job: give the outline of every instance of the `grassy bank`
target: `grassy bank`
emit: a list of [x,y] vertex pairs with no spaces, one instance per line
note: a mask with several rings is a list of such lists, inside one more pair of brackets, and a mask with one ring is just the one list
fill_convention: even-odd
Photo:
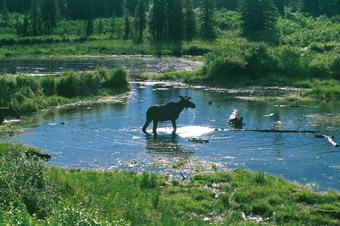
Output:
[[[340,97],[340,81],[335,79],[323,79],[293,78],[289,76],[281,75],[280,76],[274,75],[270,75],[258,77],[253,77],[241,74],[230,80],[226,79],[215,79],[207,76],[200,71],[173,71],[175,72],[153,73],[145,73],[140,76],[140,79],[166,81],[179,81],[190,84],[199,85],[205,85],[223,88],[242,88],[252,86],[278,86],[285,87],[283,86],[300,88],[304,89],[291,94],[293,95],[286,96],[286,100],[293,101],[306,101],[306,102],[318,100],[318,101],[335,102],[339,101]],[[275,99],[268,97],[272,100],[276,100]],[[282,96],[280,99],[284,99]]]
[[21,115],[26,115],[48,107],[60,105],[79,101],[79,100],[95,98],[102,96],[114,95],[124,92],[128,90],[128,72],[124,69],[118,68],[112,70],[100,69],[93,72],[83,72],[79,73],[73,72],[66,72],[61,75],[57,76],[52,75],[39,77],[34,77],[25,75],[13,76],[1,76],[0,79],[0,106],[12,108]]
[[47,166],[45,161],[39,158],[21,154],[27,147],[19,145],[0,144],[0,170],[1,174],[0,181],[0,225],[13,225],[20,222],[24,225],[124,225],[204,225],[208,223],[219,224],[254,225],[261,220],[270,224],[289,225],[339,225],[339,208],[340,194],[334,191],[323,193],[312,192],[294,183],[288,182],[281,178],[261,173],[255,173],[240,169],[232,171],[192,175],[187,183],[177,179],[170,179],[159,175],[147,173],[140,174],[125,172],[97,171],[84,171],[73,169],[52,168]]

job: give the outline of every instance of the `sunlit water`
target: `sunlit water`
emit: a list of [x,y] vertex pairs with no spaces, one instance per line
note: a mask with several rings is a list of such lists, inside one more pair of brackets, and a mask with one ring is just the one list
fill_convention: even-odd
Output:
[[129,69],[130,74],[135,75],[141,72],[161,72],[179,70],[190,70],[202,66],[202,62],[194,61],[189,59],[172,57],[160,57],[131,55],[127,56],[119,56],[114,55],[112,56],[105,56],[101,57],[95,56],[74,56],[64,57],[60,59],[39,58],[35,59],[10,59],[0,60],[0,73],[8,73],[12,74],[19,73],[31,73],[36,75],[50,73],[59,73],[66,70],[84,71],[93,70],[99,67],[106,67],[110,68],[120,66],[125,67]]
[[[191,87],[178,83],[142,82],[132,82],[130,97],[126,103],[104,104],[47,112],[37,115],[36,123],[22,133],[8,139],[12,141],[18,141],[40,147],[53,156],[51,164],[57,166],[99,169],[150,170],[162,173],[180,171],[188,174],[200,166],[200,170],[207,170],[213,163],[222,168],[230,168],[245,167],[253,170],[264,171],[306,184],[311,183],[318,183],[317,189],[324,190],[328,188],[340,189],[340,149],[334,147],[324,139],[315,138],[313,134],[263,133],[230,130],[227,120],[234,109],[238,109],[245,119],[245,129],[254,129],[318,130],[321,134],[334,135],[336,141],[340,142],[340,104],[317,104],[313,106],[302,106],[298,107],[278,106],[273,103],[257,102],[234,97],[244,97],[262,95],[283,95],[288,91],[283,89],[266,89],[260,88],[237,90],[208,89],[203,87]],[[144,135],[141,130],[145,120],[145,112],[149,106],[157,104],[164,104],[170,101],[177,101],[179,95],[191,96],[197,107],[195,110],[184,110],[178,121],[178,130],[176,135],[172,135],[172,128],[170,122],[160,123],[157,137]],[[173,164],[184,159],[189,163],[196,162],[196,166],[174,169]],[[189,141],[193,138],[208,140],[210,143],[196,143]],[[149,129],[151,133],[151,124]]]

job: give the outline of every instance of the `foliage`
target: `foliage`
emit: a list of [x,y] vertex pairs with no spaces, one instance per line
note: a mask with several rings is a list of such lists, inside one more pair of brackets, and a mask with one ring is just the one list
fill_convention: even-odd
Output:
[[200,29],[201,37],[204,39],[213,39],[216,37],[214,25],[214,5],[212,0],[204,0],[202,6],[200,16],[200,20],[201,24],[200,25]]
[[[245,0],[241,8],[241,17],[243,32],[247,37],[258,39],[258,38],[266,40],[273,34],[276,26],[277,18],[277,9],[274,4],[272,0]],[[263,32],[265,34],[263,37]]]
[[[0,211],[0,225],[12,225],[21,222],[26,225],[164,225],[182,225],[226,224],[240,225],[253,223],[245,220],[241,216],[243,212],[247,216],[258,215],[265,219],[265,223],[269,224],[290,225],[294,224],[321,225],[334,225],[339,224],[338,212],[340,208],[336,205],[340,200],[339,193],[332,191],[318,193],[305,189],[299,185],[288,182],[279,177],[270,176],[239,169],[232,171],[191,175],[189,182],[183,183],[175,178],[173,183],[168,183],[164,177],[146,172],[140,175],[133,172],[85,171],[74,169],[47,168],[41,160],[23,155],[26,150],[25,146],[7,145],[5,154],[0,155],[0,178],[1,182],[0,195],[1,200]],[[36,203],[40,205],[31,205]]]
[[74,73],[76,72],[66,72],[59,76],[51,76],[33,77],[21,75],[15,77],[11,76],[0,76],[0,96],[2,97],[0,100],[0,105],[4,107],[12,107],[22,114],[32,113],[40,109],[72,101],[70,98],[76,98],[119,93],[127,90],[128,86],[128,74],[126,70],[121,68],[117,68],[112,70],[99,69],[99,70],[92,72]]

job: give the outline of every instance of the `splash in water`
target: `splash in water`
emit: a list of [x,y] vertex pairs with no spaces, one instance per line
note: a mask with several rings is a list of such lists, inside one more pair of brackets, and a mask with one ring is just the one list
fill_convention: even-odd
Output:
[[[177,135],[183,138],[201,137],[208,134],[213,132],[214,130],[214,129],[209,127],[203,126],[185,126],[177,129]],[[159,128],[158,131],[162,133],[172,133],[173,129],[170,127],[166,127],[164,128]]]
[[196,117],[196,113],[195,109],[189,108],[189,110],[191,113],[191,118],[189,122],[191,124],[195,121]]

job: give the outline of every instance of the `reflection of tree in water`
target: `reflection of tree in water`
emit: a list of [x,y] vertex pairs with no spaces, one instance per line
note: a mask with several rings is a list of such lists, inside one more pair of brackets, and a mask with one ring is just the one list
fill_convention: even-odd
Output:
[[188,148],[184,148],[180,145],[178,141],[179,137],[175,134],[171,134],[173,135],[148,135],[146,139],[146,149],[147,153],[152,154],[167,154],[173,156],[186,156],[191,155],[193,154],[193,150]]

